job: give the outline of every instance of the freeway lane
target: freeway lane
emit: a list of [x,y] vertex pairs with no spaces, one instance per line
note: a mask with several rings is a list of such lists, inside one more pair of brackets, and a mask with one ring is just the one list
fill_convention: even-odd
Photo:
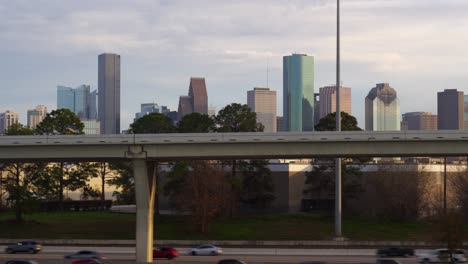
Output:
[[[242,260],[250,264],[298,264],[307,261],[323,261],[327,263],[345,264],[358,263],[370,264],[375,263],[375,257],[365,256],[310,256],[260,255],[231,255],[229,256],[181,256],[173,260],[157,259],[153,263],[168,264],[192,264],[196,263],[215,264],[221,259],[232,258]],[[63,259],[63,255],[45,254],[39,254],[35,255],[23,254],[11,255],[1,254],[0,259],[4,260],[17,258],[22,259],[31,259],[36,261],[40,264],[70,264],[71,261]],[[135,256],[124,254],[112,254],[102,261],[104,264],[127,264],[134,263]],[[416,258],[413,257],[409,258],[396,258],[403,264],[413,264],[417,263]]]

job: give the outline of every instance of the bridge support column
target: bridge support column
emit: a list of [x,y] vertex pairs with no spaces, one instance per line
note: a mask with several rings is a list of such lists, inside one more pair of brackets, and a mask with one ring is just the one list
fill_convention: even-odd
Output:
[[156,182],[153,171],[149,169],[153,166],[148,166],[148,162],[143,159],[133,159],[133,170],[135,179],[136,211],[136,264],[145,264],[153,262],[153,235],[154,213],[154,207],[156,186]]

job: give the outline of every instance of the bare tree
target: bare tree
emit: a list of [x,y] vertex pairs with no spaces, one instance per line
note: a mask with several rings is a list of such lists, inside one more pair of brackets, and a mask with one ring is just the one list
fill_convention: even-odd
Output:
[[230,184],[226,177],[226,173],[222,169],[216,165],[207,163],[206,161],[194,161],[189,163],[189,170],[187,174],[184,178],[183,184],[181,188],[181,192],[175,197],[177,206],[180,209],[190,213],[192,220],[198,231],[204,233],[208,230],[210,222],[222,213],[224,201],[230,194],[225,192],[230,190]]

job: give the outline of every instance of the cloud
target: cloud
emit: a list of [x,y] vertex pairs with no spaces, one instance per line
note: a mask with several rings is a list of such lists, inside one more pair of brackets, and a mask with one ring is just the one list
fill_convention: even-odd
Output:
[[[97,82],[97,55],[103,52],[114,52],[122,55],[122,106],[127,114],[124,122],[131,122],[130,113],[138,111],[140,103],[149,98],[173,109],[177,108],[178,95],[187,93],[189,76],[206,76],[210,101],[219,109],[231,101],[245,102],[245,92],[255,86],[263,85],[266,81],[266,65],[269,60],[269,84],[278,90],[278,113],[282,112],[281,96],[282,80],[282,57],[296,51],[316,56],[316,88],[334,81],[335,39],[335,0],[259,0],[255,1],[201,0],[144,0],[130,3],[124,0],[85,0],[81,1],[17,0],[0,2],[0,57],[9,59],[0,61],[0,76],[6,88],[24,92],[41,90],[40,100],[55,98],[55,84],[64,83],[75,86],[85,82],[95,86]],[[402,98],[409,98],[422,89],[431,93],[467,82],[468,51],[465,46],[468,36],[461,31],[468,26],[468,2],[464,0],[343,0],[342,5],[342,43],[343,77],[357,96],[352,109],[362,109],[364,96],[375,83],[385,81],[392,82]],[[38,67],[28,67],[28,79],[23,79],[22,68],[27,63]],[[37,103],[30,98],[19,99],[32,107]],[[0,110],[10,103],[2,96],[0,100]],[[401,99],[402,111],[417,104],[408,104]],[[419,106],[424,111],[427,103]]]

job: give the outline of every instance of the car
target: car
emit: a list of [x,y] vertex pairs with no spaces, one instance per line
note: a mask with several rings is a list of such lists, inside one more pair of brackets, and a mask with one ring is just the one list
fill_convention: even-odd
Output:
[[30,253],[35,254],[41,251],[42,249],[42,245],[34,241],[22,241],[21,242],[17,242],[17,243],[12,245],[8,245],[5,250],[6,254],[7,253],[13,254],[17,252],[26,252]]
[[402,264],[398,261],[393,259],[377,259],[376,262],[376,264]]
[[248,263],[235,259],[225,259],[218,261],[217,264],[246,264]]
[[171,247],[159,247],[161,248],[153,249],[153,258],[163,258],[172,259],[177,257],[178,255],[179,257],[179,252],[175,249]]
[[65,259],[101,259],[103,258],[101,254],[95,251],[86,250],[82,250],[75,253],[67,255],[64,256]]
[[72,264],[102,264],[102,262],[96,259],[78,259],[80,260],[76,260],[72,262],[70,263]]
[[213,245],[205,244],[206,245],[201,245],[195,248],[190,249],[189,254],[194,255],[217,255],[222,254],[222,249]]
[[[417,256],[418,262],[423,263],[450,263],[450,257],[449,250],[445,248],[446,249],[437,249],[425,254],[417,254]],[[452,256],[455,262],[458,263],[466,262],[466,259],[464,255],[464,251],[459,249],[453,251]]]
[[377,256],[380,257],[393,257],[400,256],[405,257],[410,256],[414,256],[414,249],[401,247],[387,247],[389,248],[378,249],[377,252]]
[[4,263],[6,264],[38,264],[37,262],[33,260],[19,259],[15,259],[13,260],[9,260]]

